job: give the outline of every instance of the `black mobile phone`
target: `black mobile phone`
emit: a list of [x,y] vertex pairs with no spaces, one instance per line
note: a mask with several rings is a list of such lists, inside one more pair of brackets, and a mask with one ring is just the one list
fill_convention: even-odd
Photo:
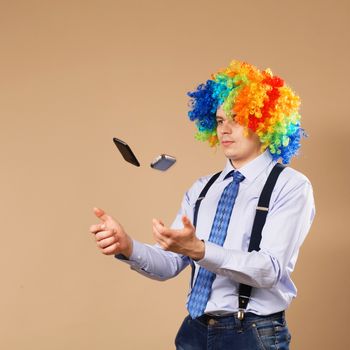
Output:
[[154,160],[151,164],[150,166],[153,168],[158,170],[165,171],[171,167],[176,161],[176,158],[172,156],[166,154],[162,154],[155,158]]
[[130,163],[138,167],[140,166],[140,164],[136,157],[131,149],[128,144],[123,141],[119,139],[114,137],[113,140],[116,146],[119,150],[125,160]]

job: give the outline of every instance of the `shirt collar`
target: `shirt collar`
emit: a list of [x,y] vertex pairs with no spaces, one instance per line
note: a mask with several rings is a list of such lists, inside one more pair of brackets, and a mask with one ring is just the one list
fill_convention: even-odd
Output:
[[[273,158],[268,149],[267,148],[264,152],[237,170],[243,175],[244,175],[246,180],[250,182],[254,181],[257,176],[265,169],[266,169],[271,162],[273,162]],[[223,181],[226,175],[232,170],[236,170],[231,163],[229,158],[227,159],[225,168],[224,168],[217,181]]]

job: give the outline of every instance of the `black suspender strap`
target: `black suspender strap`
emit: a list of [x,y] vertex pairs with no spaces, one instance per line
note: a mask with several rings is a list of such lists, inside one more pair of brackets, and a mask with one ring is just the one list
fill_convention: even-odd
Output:
[[[284,165],[280,163],[276,163],[274,167],[270,173],[262,191],[259,199],[252,230],[248,252],[260,250],[261,235],[263,227],[266,221],[266,218],[268,213],[270,200],[273,189],[281,172],[285,169]],[[252,288],[251,286],[243,284],[239,284],[239,305],[238,318],[242,320],[244,317],[244,312],[250,299]]]
[[209,189],[213,183],[214,183],[221,173],[222,172],[218,172],[211,177],[208,182],[202,190],[195,204],[193,219],[193,226],[196,227],[198,214],[199,209],[201,202],[205,197]]
[[[195,204],[193,218],[193,226],[196,227],[199,208],[202,200],[204,199],[209,189],[219,176],[222,172],[218,172],[211,177],[205,186],[202,190]],[[193,287],[193,283],[195,271],[195,266],[192,260],[191,261],[191,269],[192,267],[191,276],[191,288]]]

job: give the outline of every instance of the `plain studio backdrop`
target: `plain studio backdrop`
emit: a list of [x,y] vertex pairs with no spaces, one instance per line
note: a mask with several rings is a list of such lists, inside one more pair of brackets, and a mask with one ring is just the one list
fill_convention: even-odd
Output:
[[[133,237],[144,242],[153,243],[151,219],[156,216],[169,225],[174,219],[185,191],[198,177],[221,170],[226,162],[222,153],[194,139],[195,126],[187,119],[187,92],[233,59],[246,60],[262,69],[269,67],[301,96],[303,125],[310,137],[303,140],[300,155],[289,165],[305,174],[313,184],[316,203],[316,218],[303,247],[293,277],[299,293],[287,313],[292,336],[292,349],[349,349],[348,327],[349,295],[348,259],[349,241],[346,219],[349,212],[349,187],[347,183],[349,139],[349,1],[343,1],[91,1],[0,0],[0,25],[1,205],[1,268],[0,347],[7,350],[110,349],[173,349],[173,339],[186,312],[185,305],[190,270],[186,269],[178,278],[163,283],[149,280],[129,270],[127,266],[99,252],[88,229],[91,224],[97,223],[91,208],[98,205],[119,220]],[[141,163],[140,169],[123,162],[112,141],[113,136],[125,140],[132,146]],[[177,156],[177,164],[166,173],[150,169],[149,164],[160,152]]]

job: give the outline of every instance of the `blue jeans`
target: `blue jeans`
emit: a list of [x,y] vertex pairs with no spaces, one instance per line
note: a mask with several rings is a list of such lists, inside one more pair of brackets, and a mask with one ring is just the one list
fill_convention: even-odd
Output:
[[238,320],[237,315],[221,317],[212,317],[205,315],[193,320],[189,315],[185,318],[179,330],[175,340],[176,350],[218,350],[222,349],[227,350],[231,349],[238,350],[288,350],[291,337],[284,316],[284,312],[264,316],[260,316],[247,312],[243,321]]

